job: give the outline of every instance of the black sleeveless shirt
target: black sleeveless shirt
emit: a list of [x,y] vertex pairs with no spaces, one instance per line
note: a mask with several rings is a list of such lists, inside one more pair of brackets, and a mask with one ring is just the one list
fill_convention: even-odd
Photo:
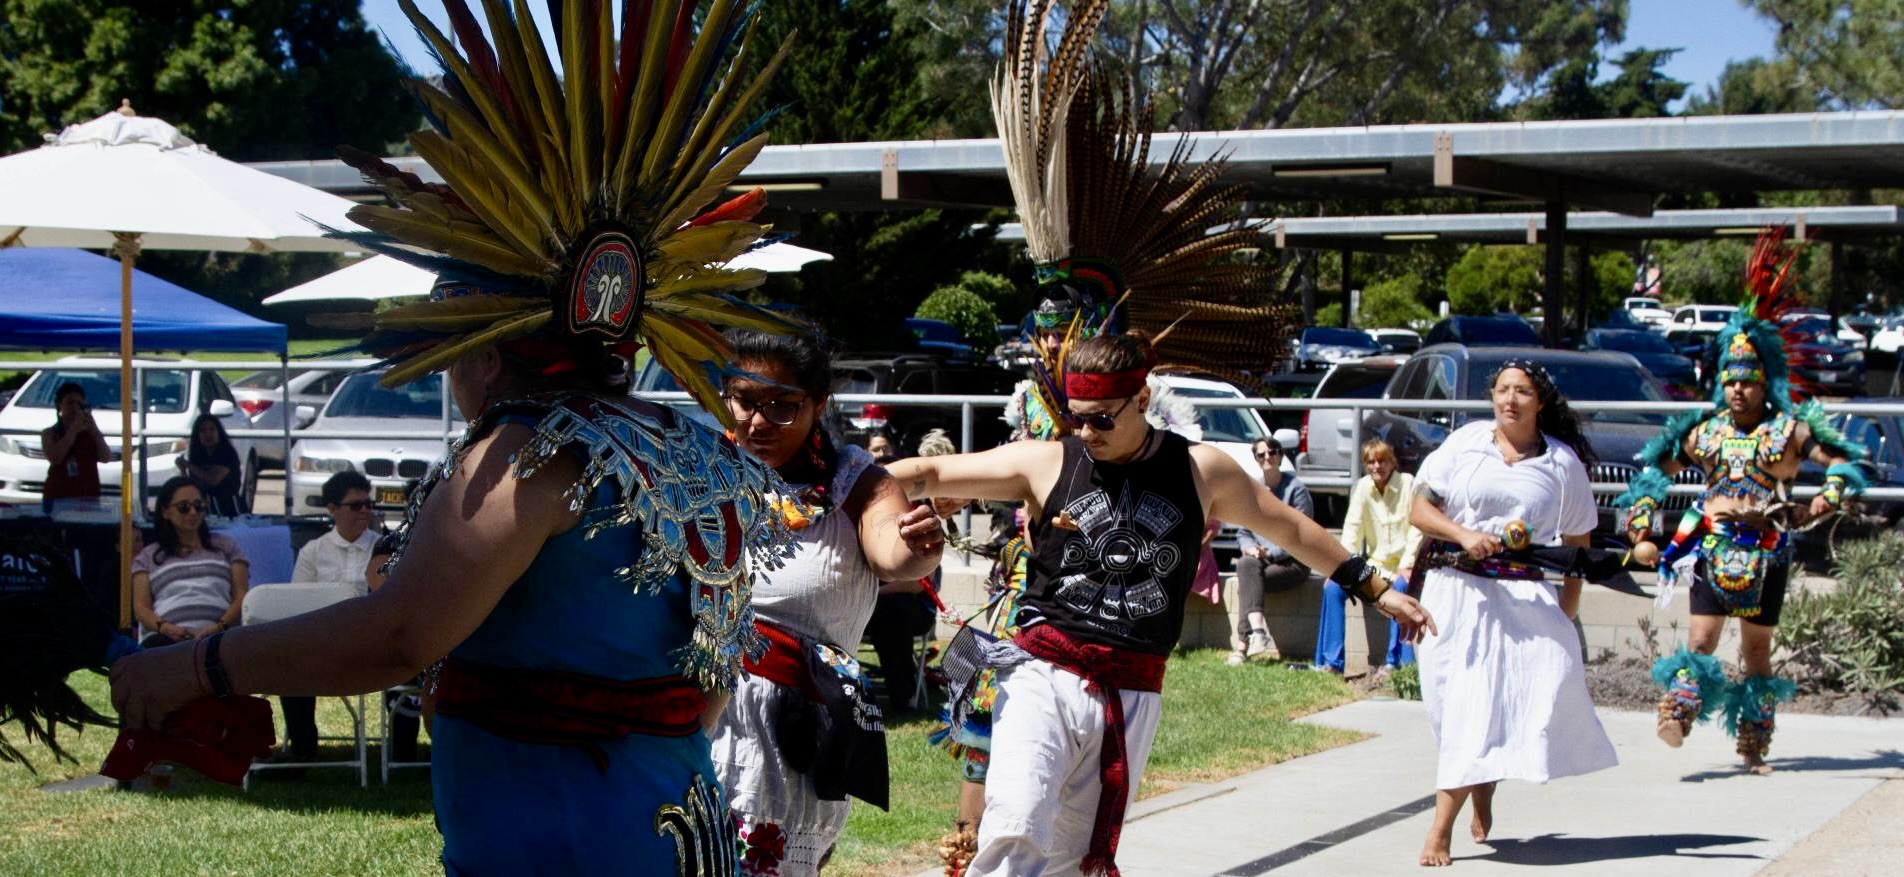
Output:
[[[1159,449],[1148,458],[1120,465],[1092,460],[1079,438],[1063,437],[1063,468],[1032,529],[1034,552],[1019,624],[1049,623],[1083,642],[1160,655],[1169,654],[1180,638],[1186,598],[1195,575],[1205,523],[1189,453],[1190,441],[1165,431]],[[1057,525],[1062,512],[1066,526]]]

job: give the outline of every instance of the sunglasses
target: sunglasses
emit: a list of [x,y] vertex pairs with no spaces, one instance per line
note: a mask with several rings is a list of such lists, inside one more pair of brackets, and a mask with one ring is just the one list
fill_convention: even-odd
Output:
[[768,422],[780,426],[789,426],[794,422],[807,399],[803,398],[792,400],[781,399],[760,401],[737,395],[722,395],[730,410],[738,420],[750,419],[756,411],[760,412]]
[[369,500],[359,500],[355,501],[345,502],[334,504],[338,507],[355,512],[367,510],[373,507],[374,503]]
[[1259,460],[1263,460],[1281,456],[1283,452],[1280,448],[1271,447],[1255,453],[1254,457]]
[[1088,424],[1094,431],[1101,432],[1114,431],[1116,424],[1116,420],[1133,401],[1135,397],[1126,398],[1126,402],[1112,413],[1103,413],[1082,414],[1065,409],[1060,415],[1061,420],[1072,430],[1077,430]]
[[178,514],[187,514],[195,512],[203,513],[206,509],[208,504],[201,500],[199,501],[182,501],[174,503],[169,507]]

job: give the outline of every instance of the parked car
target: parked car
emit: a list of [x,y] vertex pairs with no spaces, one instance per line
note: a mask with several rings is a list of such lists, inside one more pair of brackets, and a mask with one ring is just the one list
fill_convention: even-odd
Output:
[[1672,316],[1671,312],[1663,308],[1658,298],[1647,296],[1634,296],[1623,299],[1621,310],[1640,323],[1652,325],[1659,325],[1669,322]]
[[1904,316],[1887,317],[1872,336],[1870,344],[1871,349],[1895,355],[1904,350]]
[[[1257,474],[1260,469],[1252,454],[1254,442],[1271,434],[1260,414],[1251,408],[1198,408],[1198,424],[1201,430],[1201,443],[1217,447],[1233,459],[1248,473]],[[1193,402],[1200,399],[1243,399],[1249,396],[1232,384],[1215,378],[1190,374],[1160,373],[1156,377],[1175,394]],[[1238,552],[1238,528],[1225,522],[1212,541],[1212,547],[1222,561],[1229,561]],[[1296,471],[1290,454],[1285,454],[1280,467],[1286,474]]]
[[1515,314],[1497,314],[1489,316],[1459,315],[1448,317],[1435,324],[1423,340],[1424,346],[1448,343],[1468,345],[1542,347],[1542,342],[1534,328]]
[[1369,330],[1369,334],[1379,343],[1382,352],[1386,354],[1409,354],[1419,350],[1422,345],[1421,335],[1413,330],[1398,328],[1380,328]]
[[[294,415],[299,406],[307,406],[314,412],[324,406],[332,394],[352,372],[347,370],[292,370],[287,384],[281,371],[268,369],[247,375],[230,384],[237,406],[249,416],[249,428],[281,430],[290,416],[293,430],[308,426],[309,420],[297,420]],[[261,468],[279,469],[284,466],[281,441],[256,440]],[[360,366],[369,367],[375,360],[362,360]]]
[[1842,340],[1833,333],[1828,317],[1806,315],[1785,320],[1787,330],[1795,333],[1804,340],[1790,346],[1787,355],[1795,375],[1820,387],[1826,394],[1850,396],[1863,393],[1866,377],[1866,358],[1862,347]]
[[[1348,487],[1316,483],[1325,478],[1346,478],[1351,474],[1360,452],[1359,444],[1370,436],[1364,435],[1358,440],[1355,418],[1350,410],[1328,409],[1305,411],[1296,456],[1297,470],[1318,500],[1318,517],[1334,517],[1322,514],[1323,494],[1335,494],[1338,502],[1348,494]],[[1390,381],[1408,357],[1404,356],[1379,356],[1355,362],[1338,364],[1326,373],[1312,395],[1314,399],[1381,399]]]
[[1731,320],[1738,310],[1737,306],[1727,305],[1685,305],[1675,310],[1670,320],[1662,330],[1667,334],[1681,332],[1710,335],[1715,334]]
[[[321,486],[335,472],[355,470],[364,474],[372,484],[371,498],[379,510],[394,511],[404,508],[410,483],[427,474],[431,466],[442,458],[445,443],[432,439],[337,438],[308,438],[298,441],[291,450],[287,486],[295,513],[320,513],[323,508]],[[403,432],[436,430],[442,423],[445,401],[443,375],[431,374],[398,388],[380,386],[381,371],[352,374],[341,384],[311,423],[311,429]],[[453,403],[451,430],[461,431],[465,426]]]
[[[882,355],[853,355],[834,360],[835,394],[882,394],[1010,396],[1020,375],[988,363],[927,353],[903,353]],[[883,431],[891,437],[901,457],[913,454],[924,435],[933,428],[942,428],[957,442],[961,434],[961,410],[959,405],[899,405],[872,403],[839,403],[844,439],[862,446],[872,431]],[[1009,439],[1009,429],[995,409],[975,405],[973,415],[973,444],[966,451],[990,449]]]
[[922,350],[956,358],[971,359],[974,355],[974,350],[965,340],[957,328],[949,323],[939,320],[913,317],[905,319],[905,324],[917,340],[918,347]]
[[1382,353],[1382,348],[1373,336],[1361,330],[1324,327],[1310,327],[1303,329],[1297,340],[1295,356],[1295,368],[1299,371],[1321,371],[1336,363],[1361,359]]
[[[112,459],[98,464],[103,495],[119,495],[121,484],[120,447],[120,383],[117,359],[72,356],[58,360],[52,367],[35,371],[0,410],[0,502],[39,503],[48,465],[41,444],[41,431],[55,423],[55,394],[60,386],[71,381],[83,387],[95,421],[112,451]],[[144,370],[143,406],[146,430],[187,434],[201,412],[219,417],[228,430],[248,427],[248,417],[237,406],[229,386],[216,372],[166,368],[176,364],[194,364],[189,360],[136,360]],[[176,458],[188,448],[186,438],[150,438],[144,441],[147,489],[153,490],[178,473]],[[232,438],[242,464],[245,502],[254,494],[259,455],[255,440]]]
[[[674,393],[685,392],[673,375],[652,358],[648,358],[637,372],[633,384],[634,395],[645,398],[654,393]],[[720,428],[718,419],[695,402],[691,400],[684,403],[669,403],[692,419],[711,427]]]
[[[1860,463],[1872,487],[1904,488],[1904,415],[1835,414],[1830,423],[1865,451],[1866,459]],[[1866,513],[1881,516],[1887,525],[1896,526],[1904,522],[1904,501],[1886,500],[1868,500],[1864,502]],[[1823,484],[1825,469],[1807,457],[1801,464],[1797,480],[1799,484],[1815,486]],[[1895,404],[1904,403],[1904,397],[1887,397],[1860,401]]]
[[[1499,347],[1429,346],[1403,364],[1389,383],[1384,399],[1476,401],[1488,400],[1488,378],[1506,359],[1532,359],[1549,371],[1561,393],[1573,402],[1598,401],[1664,402],[1669,400],[1658,380],[1630,354]],[[1592,480],[1603,485],[1624,484],[1639,472],[1631,457],[1664,426],[1664,414],[1605,412],[1581,417],[1585,435],[1599,461],[1590,472]],[[1390,411],[1372,412],[1365,423],[1365,433],[1382,438],[1394,447],[1402,470],[1410,472],[1455,429],[1472,419],[1492,417],[1487,411]],[[1595,537],[1606,544],[1618,542],[1617,513],[1610,503],[1618,491],[1595,495],[1601,516]],[[1703,483],[1703,473],[1692,467],[1675,477],[1681,483]],[[1670,511],[1686,508],[1686,498],[1670,497],[1664,508]]]
[[1862,349],[1869,349],[1874,336],[1883,326],[1886,321],[1884,317],[1870,313],[1866,307],[1860,305],[1856,310],[1839,318],[1837,337]]
[[1582,348],[1589,351],[1612,351],[1630,354],[1660,380],[1670,395],[1679,399],[1697,399],[1699,385],[1697,364],[1691,359],[1676,352],[1666,340],[1660,336],[1646,331],[1599,328],[1587,331]]

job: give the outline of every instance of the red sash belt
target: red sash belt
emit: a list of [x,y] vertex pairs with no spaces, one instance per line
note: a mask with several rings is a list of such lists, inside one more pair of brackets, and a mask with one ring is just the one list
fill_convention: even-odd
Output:
[[606,770],[607,758],[599,743],[637,733],[665,737],[686,737],[700,728],[707,701],[696,684],[679,675],[619,682],[579,673],[497,667],[451,658],[444,661],[436,687],[436,713],[464,719],[493,734],[520,742],[579,746],[588,751],[599,769]]
[[780,685],[798,690],[811,701],[819,701],[820,697],[808,668],[807,658],[796,635],[772,624],[757,620],[756,627],[769,646],[758,660],[748,658],[743,665],[748,673],[765,678]]
[[1116,877],[1119,873],[1114,861],[1132,780],[1127,755],[1121,692],[1125,690],[1157,692],[1161,690],[1167,657],[1080,642],[1048,623],[1023,628],[1013,642],[1030,654],[1085,679],[1088,691],[1103,696],[1107,736],[1100,752],[1099,768],[1101,791],[1088,851],[1081,864],[1085,874],[1104,874]]

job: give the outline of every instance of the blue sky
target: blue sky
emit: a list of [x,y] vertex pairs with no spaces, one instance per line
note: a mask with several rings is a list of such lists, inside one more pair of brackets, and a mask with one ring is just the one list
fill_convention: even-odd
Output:
[[[1664,69],[1670,76],[1693,85],[1689,94],[1703,94],[1707,85],[1715,83],[1729,61],[1772,55],[1775,29],[1770,22],[1745,9],[1740,0],[1630,0],[1625,42],[1602,53],[1613,58],[1634,47],[1682,49]],[[382,31],[407,62],[420,71],[434,72],[433,62],[395,0],[363,0],[362,9],[371,26]],[[418,6],[442,26],[448,21],[440,0],[416,0]],[[1604,78],[1618,71],[1609,63],[1600,70]],[[545,40],[553,43],[544,23]],[[544,4],[537,2],[528,5],[539,10]]]

